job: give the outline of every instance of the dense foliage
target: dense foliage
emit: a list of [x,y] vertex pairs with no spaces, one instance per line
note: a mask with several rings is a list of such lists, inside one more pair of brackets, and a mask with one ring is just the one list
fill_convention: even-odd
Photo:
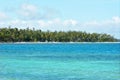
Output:
[[33,30],[29,29],[30,28],[25,29],[11,28],[0,28],[0,42],[38,42],[36,41],[45,42],[111,42],[116,41],[116,39],[110,35],[105,34],[91,33],[92,34],[88,33],[79,31],[71,31],[65,32],[61,31],[57,32],[58,31],[53,32],[47,31],[35,30],[33,27]]

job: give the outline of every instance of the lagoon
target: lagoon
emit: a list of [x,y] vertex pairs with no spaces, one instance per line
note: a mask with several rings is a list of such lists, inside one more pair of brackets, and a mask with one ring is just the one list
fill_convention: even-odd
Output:
[[7,43],[5,44],[1,43],[0,46],[0,80],[119,80],[120,78],[120,43],[28,43]]

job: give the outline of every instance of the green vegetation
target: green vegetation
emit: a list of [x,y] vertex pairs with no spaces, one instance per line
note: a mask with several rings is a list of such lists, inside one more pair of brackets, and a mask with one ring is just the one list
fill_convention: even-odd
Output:
[[0,42],[38,42],[36,41],[45,42],[111,42],[118,41],[115,38],[110,35],[106,34],[90,33],[92,34],[88,33],[79,31],[71,31],[65,32],[61,31],[57,32],[58,31],[53,32],[47,31],[35,30],[33,27],[33,30],[29,29],[30,28],[25,29],[11,28],[0,28]]

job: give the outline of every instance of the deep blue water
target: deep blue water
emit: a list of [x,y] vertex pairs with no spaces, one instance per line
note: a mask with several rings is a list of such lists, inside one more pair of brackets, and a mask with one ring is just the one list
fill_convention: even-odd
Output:
[[12,43],[14,44],[0,44],[0,80],[120,80],[120,43],[53,43],[55,44],[49,43],[40,43],[32,44],[34,43],[28,44],[16,44]]

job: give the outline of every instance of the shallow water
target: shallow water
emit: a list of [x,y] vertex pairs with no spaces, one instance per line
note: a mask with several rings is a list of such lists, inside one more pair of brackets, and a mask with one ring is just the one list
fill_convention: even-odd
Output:
[[30,43],[32,44],[0,44],[0,80],[120,80],[120,43],[58,43],[54,44],[50,43],[42,44],[34,44]]

